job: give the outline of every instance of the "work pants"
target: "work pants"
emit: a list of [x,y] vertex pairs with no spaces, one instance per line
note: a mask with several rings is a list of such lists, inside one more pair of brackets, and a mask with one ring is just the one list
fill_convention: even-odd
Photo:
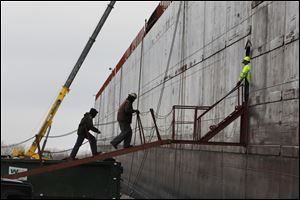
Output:
[[119,135],[111,141],[111,145],[112,143],[115,147],[116,146],[124,140],[124,148],[129,147],[131,142],[132,134],[132,130],[130,124],[131,123],[125,122],[119,122],[119,124],[121,131],[120,135]]
[[74,159],[76,157],[77,153],[85,138],[89,140],[90,146],[93,156],[97,155],[97,148],[96,141],[95,137],[88,132],[87,134],[78,134],[77,140],[74,147],[71,152],[70,157]]
[[247,102],[249,97],[249,83],[246,79],[245,82],[244,95],[245,102]]

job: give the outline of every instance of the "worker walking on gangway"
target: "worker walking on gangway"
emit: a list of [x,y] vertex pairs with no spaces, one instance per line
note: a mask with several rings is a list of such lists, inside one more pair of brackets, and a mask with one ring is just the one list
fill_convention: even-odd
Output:
[[130,145],[132,136],[132,130],[130,125],[132,121],[132,113],[136,113],[139,114],[139,110],[134,110],[132,106],[133,103],[137,97],[136,93],[130,93],[127,98],[121,105],[118,110],[117,120],[118,120],[121,131],[120,135],[119,135],[110,142],[113,146],[116,150],[117,149],[117,145],[123,141],[124,139],[124,148],[132,147],[132,145]]
[[243,60],[242,62],[244,65],[243,69],[240,75],[239,82],[238,80],[237,86],[240,85],[243,80],[245,80],[244,97],[245,102],[247,102],[248,101],[249,93],[250,74],[250,56],[246,56]]
[[70,160],[74,160],[79,149],[83,142],[85,138],[89,140],[90,145],[93,156],[97,155],[98,154],[102,152],[97,152],[96,140],[94,136],[89,133],[89,130],[93,130],[92,131],[97,133],[101,133],[93,124],[93,118],[97,115],[98,111],[96,109],[92,108],[91,108],[89,112],[85,113],[83,118],[82,118],[78,128],[77,134],[78,134],[77,140],[73,149],[71,153],[69,158]]

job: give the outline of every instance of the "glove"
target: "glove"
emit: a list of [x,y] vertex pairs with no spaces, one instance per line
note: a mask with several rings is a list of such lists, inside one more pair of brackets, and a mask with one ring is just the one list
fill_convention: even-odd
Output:
[[141,113],[140,112],[139,110],[135,110],[135,111],[137,115]]
[[237,86],[239,86],[241,83],[241,81],[238,81],[236,85]]
[[98,129],[97,133],[100,134],[101,134],[101,131]]

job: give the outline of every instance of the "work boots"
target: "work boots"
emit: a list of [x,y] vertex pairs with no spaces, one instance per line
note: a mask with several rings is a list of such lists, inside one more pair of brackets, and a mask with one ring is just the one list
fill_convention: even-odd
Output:
[[111,142],[109,143],[117,150],[118,149],[117,145],[116,145]]

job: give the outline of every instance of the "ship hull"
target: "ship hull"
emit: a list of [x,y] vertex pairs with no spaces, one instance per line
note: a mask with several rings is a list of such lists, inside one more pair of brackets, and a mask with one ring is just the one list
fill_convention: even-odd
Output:
[[[245,45],[248,40],[252,42],[251,59],[251,75],[248,111],[247,146],[188,144],[168,145],[124,156],[118,157],[124,167],[123,182],[133,193],[145,198],[299,198],[299,28],[299,2],[188,2],[161,3],[148,22],[152,24],[143,28],[123,56],[97,94],[95,106],[99,113],[95,121],[102,133],[98,138],[98,147],[103,150],[113,150],[109,142],[120,133],[117,117],[117,111],[120,104],[126,99],[128,94],[134,92],[138,94],[138,98],[132,106],[140,110],[146,141],[158,140],[153,128],[153,120],[148,109],[154,109],[159,130],[163,139],[169,139],[175,135],[176,139],[192,140],[195,134],[193,124],[183,124],[172,127],[172,105],[210,106],[227,94],[236,84],[243,66],[241,62],[245,55]],[[203,119],[200,137],[208,131],[210,127],[228,116],[238,103],[238,95],[234,93],[226,98]],[[240,141],[241,127],[241,120],[239,117],[214,137],[210,141],[231,143]],[[176,120],[193,120],[194,112],[182,110],[176,114]],[[135,116],[132,123],[133,133],[132,145],[141,144]]]

